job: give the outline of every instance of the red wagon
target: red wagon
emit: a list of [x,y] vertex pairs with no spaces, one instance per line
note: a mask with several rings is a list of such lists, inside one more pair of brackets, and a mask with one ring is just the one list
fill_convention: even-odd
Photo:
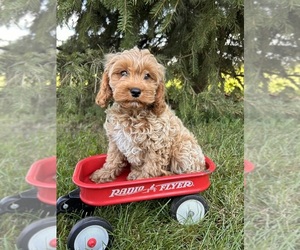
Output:
[[26,176],[26,182],[33,186],[37,189],[37,198],[41,201],[47,204],[54,205],[56,204],[56,157],[48,157],[50,158],[45,158],[35,162],[32,164]]
[[[216,167],[212,160],[206,157],[206,171],[188,174],[175,175],[143,179],[132,181],[127,181],[126,178],[130,170],[129,165],[113,182],[107,183],[95,184],[88,177],[105,163],[106,155],[102,154],[85,158],[77,163],[73,176],[73,182],[79,187],[67,195],[59,198],[57,202],[57,209],[58,213],[64,213],[82,210],[87,214],[92,215],[94,207],[156,199],[174,197],[171,206],[171,216],[181,224],[194,224],[199,222],[204,216],[208,210],[208,206],[205,200],[199,193],[207,189],[210,185],[210,174],[215,171]],[[112,239],[112,227],[109,222],[101,218],[92,216],[88,216],[75,224],[71,230],[68,239],[68,249],[106,249],[111,245]]]
[[55,213],[56,195],[56,181],[55,177],[56,173],[56,157],[53,156],[39,160],[33,163],[28,171],[25,180],[33,187],[19,194],[6,197],[0,200],[0,215],[6,213],[28,213],[30,210],[30,213],[36,212],[43,218],[33,222],[24,228],[18,237],[17,242],[18,249],[56,249],[56,218],[54,217]]

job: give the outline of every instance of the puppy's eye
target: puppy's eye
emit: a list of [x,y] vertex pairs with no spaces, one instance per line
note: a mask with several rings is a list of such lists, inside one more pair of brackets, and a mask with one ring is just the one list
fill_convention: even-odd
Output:
[[150,74],[148,72],[146,75],[145,73],[144,80],[147,80],[151,78]]
[[120,72],[121,76],[123,77],[124,76],[128,76],[128,72],[125,70],[124,70]]

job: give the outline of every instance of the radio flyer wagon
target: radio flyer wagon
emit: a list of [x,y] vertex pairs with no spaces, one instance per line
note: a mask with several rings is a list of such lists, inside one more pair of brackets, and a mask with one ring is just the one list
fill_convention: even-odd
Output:
[[181,224],[194,224],[199,222],[204,216],[208,210],[208,206],[205,200],[199,193],[207,189],[210,185],[209,175],[216,169],[214,162],[210,159],[206,157],[206,170],[202,172],[142,179],[133,181],[125,180],[130,170],[129,166],[124,169],[120,176],[112,182],[95,184],[88,178],[93,172],[101,167],[105,163],[106,155],[102,154],[89,157],[82,160],[77,163],[73,176],[73,182],[79,187],[67,195],[60,197],[57,202],[57,213],[68,213],[81,211],[87,216],[79,221],[72,227],[67,240],[68,249],[76,250],[87,249],[99,250],[109,248],[112,243],[112,227],[109,222],[104,219],[98,217],[92,216],[95,207],[112,205],[133,202],[172,197],[174,198],[171,205],[171,216]]
[[34,213],[34,212],[38,213],[42,218],[30,224],[23,229],[17,240],[17,245],[19,249],[28,250],[44,249],[51,250],[56,249],[56,219],[55,215],[56,193],[56,157],[49,157],[37,161],[32,164],[25,178],[26,182],[34,187],[19,194],[6,197],[0,200],[0,215],[7,213],[16,213],[18,214],[26,212]]

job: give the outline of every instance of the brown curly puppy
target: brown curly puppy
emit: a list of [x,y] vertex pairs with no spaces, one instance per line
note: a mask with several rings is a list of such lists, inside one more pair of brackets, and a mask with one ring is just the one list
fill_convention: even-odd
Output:
[[96,98],[96,103],[102,107],[106,107],[112,98],[114,101],[113,105],[106,110],[107,117],[104,126],[106,130],[109,141],[109,145],[106,162],[102,168],[94,172],[90,177],[92,181],[99,183],[108,182],[114,180],[120,173],[123,167],[130,163],[131,171],[127,178],[129,180],[200,171],[205,170],[205,159],[201,149],[192,133],[185,128],[181,121],[174,113],[165,102],[164,68],[147,49],[141,50],[135,48],[119,53],[106,55],[106,63],[99,93]]

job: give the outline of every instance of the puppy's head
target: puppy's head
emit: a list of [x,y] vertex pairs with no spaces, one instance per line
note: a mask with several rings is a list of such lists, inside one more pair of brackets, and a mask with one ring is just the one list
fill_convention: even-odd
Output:
[[96,103],[102,107],[106,107],[110,99],[111,99],[120,104],[120,106],[126,109],[139,109],[150,108],[156,115],[160,115],[164,110],[166,106],[164,98],[165,89],[164,84],[164,67],[158,63],[154,56],[147,50],[139,50],[138,47],[130,50],[126,50],[122,53],[110,54],[106,55],[106,62],[99,93],[96,98]]

